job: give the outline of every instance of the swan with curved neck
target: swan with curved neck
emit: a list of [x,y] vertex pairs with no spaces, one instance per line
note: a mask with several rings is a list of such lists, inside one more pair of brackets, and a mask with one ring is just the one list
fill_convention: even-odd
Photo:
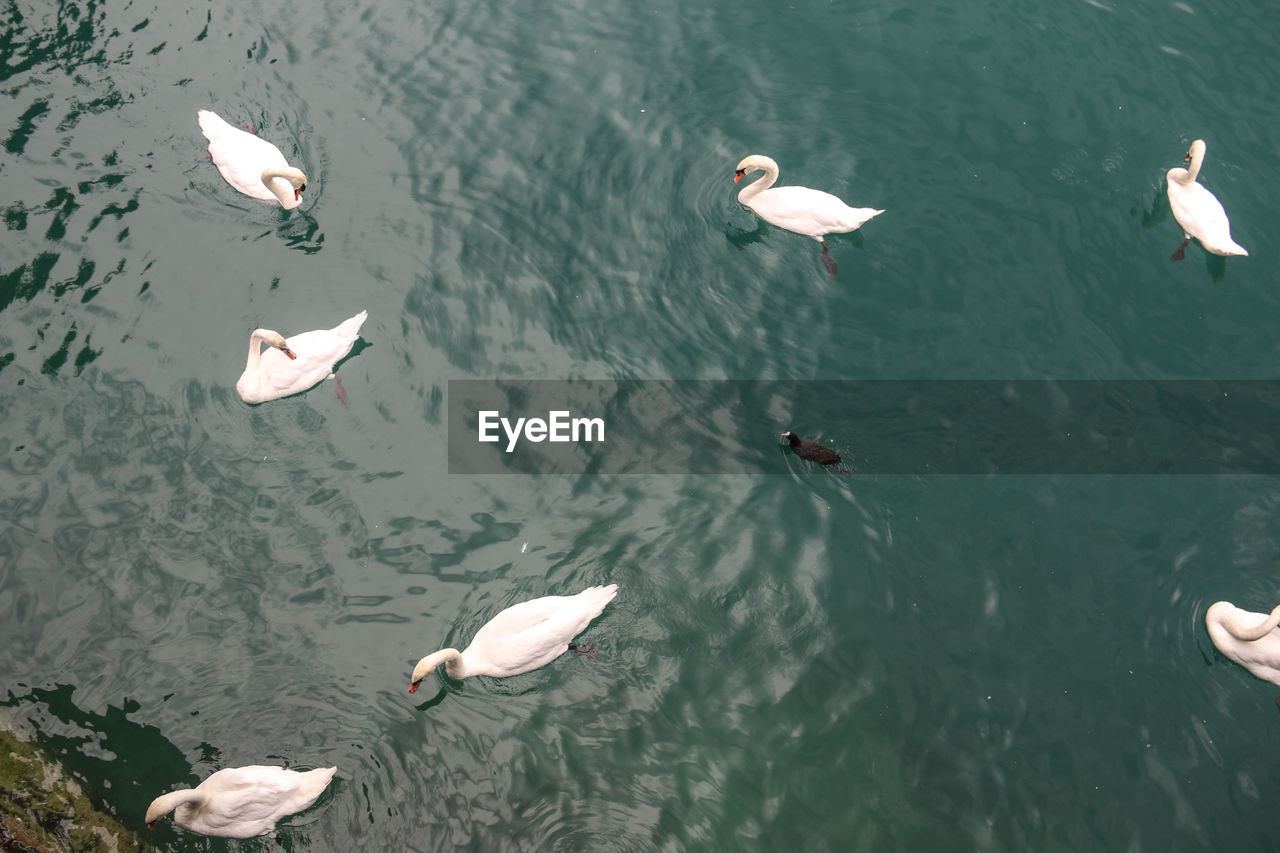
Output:
[[1185,248],[1194,236],[1209,253],[1226,256],[1248,256],[1247,250],[1232,239],[1229,220],[1224,208],[1217,198],[1197,180],[1206,153],[1206,143],[1197,138],[1192,143],[1184,159],[1190,168],[1176,167],[1168,170],[1166,177],[1168,198],[1175,219],[1184,231],[1184,240],[1173,254],[1171,260],[1182,260],[1185,256]]
[[154,829],[161,818],[173,811],[175,823],[184,829],[204,835],[235,838],[249,838],[270,833],[280,819],[310,807],[330,783],[337,767],[321,768],[302,772],[275,766],[251,765],[237,768],[225,768],[212,774],[194,789],[182,789],[156,797],[147,809],[145,820],[149,829]]
[[1280,686],[1280,630],[1280,606],[1275,607],[1269,614],[1246,611],[1226,601],[1221,601],[1211,605],[1206,614],[1206,624],[1211,640],[1221,652],[1243,666],[1256,676]]
[[832,278],[836,276],[837,263],[830,257],[825,234],[850,232],[885,211],[871,208],[852,208],[834,195],[818,190],[800,186],[772,187],[779,175],[779,167],[771,157],[756,154],[746,157],[737,166],[734,179],[735,184],[754,171],[764,171],[764,176],[744,187],[738,194],[738,200],[766,221],[781,228],[813,238],[822,244],[822,260]]
[[295,209],[301,202],[301,194],[306,188],[308,178],[302,170],[290,165],[277,147],[253,134],[232,126],[213,112],[201,109],[197,114],[202,132],[209,142],[209,155],[226,181],[240,192],[261,200],[278,202],[285,209]]
[[409,693],[415,693],[423,680],[442,664],[449,677],[458,680],[473,676],[509,677],[531,671],[545,665],[571,649],[591,658],[596,654],[592,644],[575,645],[570,641],[585,629],[617,594],[617,584],[611,585],[591,587],[573,596],[548,596],[519,603],[500,612],[479,630],[464,651],[447,647],[421,658],[412,671]]
[[[334,376],[333,367],[350,353],[359,334],[359,329],[367,317],[367,311],[362,311],[333,329],[308,331],[286,339],[276,331],[258,328],[251,335],[246,366],[236,385],[237,392],[244,402],[252,404],[280,398],[304,391],[324,380]],[[339,395],[345,405],[345,393],[340,390]],[[269,349],[261,349],[265,342]]]

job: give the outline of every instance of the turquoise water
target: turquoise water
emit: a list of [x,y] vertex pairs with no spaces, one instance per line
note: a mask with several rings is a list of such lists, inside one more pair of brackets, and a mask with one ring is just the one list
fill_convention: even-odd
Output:
[[[137,830],[152,797],[229,765],[339,766],[331,792],[282,827],[285,850],[1269,850],[1277,847],[1277,690],[1216,653],[1204,631],[1204,610],[1216,599],[1267,611],[1279,598],[1275,477],[835,476],[777,452],[779,476],[471,477],[448,475],[446,392],[449,379],[1274,379],[1280,309],[1271,183],[1280,121],[1280,15],[1252,3],[832,4],[284,3],[231,0],[197,5],[10,4],[3,9],[0,111],[0,448],[0,671],[4,711],[63,757],[99,802]],[[616,582],[622,592],[586,633],[600,659],[567,656],[524,676],[407,686],[413,662],[442,645],[460,645],[506,604]],[[363,309],[365,347],[341,367],[349,410],[329,387],[251,408],[234,395],[251,328],[325,329]],[[736,202],[733,167],[750,152],[775,157],[784,183],[814,186],[887,213],[829,242],[840,276],[830,281],[812,241],[762,224]],[[302,207],[289,213],[235,194],[207,160],[194,114],[200,107],[255,126],[310,176]],[[1163,197],[1163,177],[1198,136],[1209,142],[1202,180],[1222,201],[1250,258],[1168,260],[1181,238]],[[766,424],[724,429],[758,455],[786,429],[822,438],[857,460],[857,420],[814,418],[781,395]],[[167,821],[146,839],[160,851],[268,848],[189,835]]]

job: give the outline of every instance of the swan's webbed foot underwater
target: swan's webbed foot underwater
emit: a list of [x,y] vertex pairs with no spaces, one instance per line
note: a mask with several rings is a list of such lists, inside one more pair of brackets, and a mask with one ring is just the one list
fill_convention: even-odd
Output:
[[1189,237],[1184,240],[1170,257],[1170,261],[1180,261],[1185,259],[1185,249],[1190,241]]
[[837,274],[838,266],[834,259],[829,255],[828,246],[825,240],[823,240],[821,257],[831,279],[835,279]]
[[334,373],[335,384],[335,388],[338,398],[345,408],[349,410],[346,393],[341,383],[340,375]]
[[580,645],[569,642],[568,647],[571,651],[575,651],[578,655],[592,659],[598,659],[598,654],[596,644],[592,643],[584,643]]

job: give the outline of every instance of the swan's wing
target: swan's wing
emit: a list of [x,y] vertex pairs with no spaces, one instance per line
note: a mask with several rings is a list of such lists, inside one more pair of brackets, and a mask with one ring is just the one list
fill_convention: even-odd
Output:
[[463,655],[472,664],[482,668],[481,660],[498,670],[487,674],[514,675],[542,666],[565,652],[570,641],[586,627],[616,595],[617,585],[590,588],[572,596],[548,596],[514,605],[496,616],[479,631]]
[[334,330],[315,330],[287,338],[286,342],[296,358],[290,359],[274,347],[267,348],[262,354],[256,373],[244,372],[236,387],[253,388],[252,402],[260,402],[302,392],[333,375],[333,366],[349,353],[354,343],[355,336],[349,337]]
[[852,230],[849,226],[849,213],[852,209],[839,198],[829,193],[811,188],[795,186],[784,186],[763,191],[752,200],[749,206],[768,222],[782,228],[808,236],[819,237],[823,234]]
[[499,613],[478,631],[463,656],[475,662],[485,661],[496,670],[494,674],[515,675],[544,665],[565,652],[569,641],[586,625],[576,613],[572,596],[548,596],[514,605]]
[[263,389],[275,395],[268,399],[303,392],[332,375],[332,362],[295,352],[298,358],[291,360],[276,348],[268,348],[262,355],[258,374]]
[[1225,209],[1213,193],[1197,182],[1185,186],[1172,181],[1169,185],[1169,197],[1171,209],[1177,222],[1183,227],[1184,232],[1204,241],[1214,242],[1222,237],[1230,241],[1230,225]]
[[265,168],[272,166],[284,167],[289,165],[281,151],[273,144],[257,136],[223,122],[211,132],[202,126],[202,130],[209,141],[209,149],[215,164],[235,160],[242,160],[248,163],[261,163],[258,174]]
[[220,796],[251,795],[261,799],[280,799],[286,797],[298,788],[302,779],[302,773],[278,766],[250,765],[245,767],[223,769],[212,775],[200,786],[201,791],[213,781],[217,781],[210,791]]
[[262,386],[278,396],[284,396],[306,390],[333,375],[333,366],[350,352],[355,341],[336,334],[333,330],[315,330],[287,338],[286,342],[297,358],[291,360],[276,348],[268,348],[262,355],[259,367],[259,374]]
[[248,766],[221,770],[209,777],[199,788],[209,795],[204,804],[185,818],[175,813],[180,825],[204,834],[234,837],[251,837],[269,832],[280,817],[293,812],[281,809],[298,790],[303,778],[302,774],[282,768],[267,766]]
[[355,337],[348,338],[332,330],[314,330],[285,339],[290,348],[299,358],[318,363],[327,363],[329,369],[348,354],[353,346]]
[[569,598],[565,596],[548,596],[511,605],[496,615],[477,632],[473,642],[492,636],[510,637],[540,626],[553,617]]

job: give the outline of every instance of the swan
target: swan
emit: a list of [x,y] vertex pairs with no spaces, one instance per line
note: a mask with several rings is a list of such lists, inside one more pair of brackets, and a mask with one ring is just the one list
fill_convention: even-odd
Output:
[[1256,676],[1280,686],[1280,631],[1275,630],[1280,623],[1280,605],[1273,609],[1269,615],[1243,610],[1226,601],[1220,601],[1210,606],[1206,614],[1206,624],[1211,640],[1221,652],[1243,666]]
[[413,669],[409,691],[415,693],[423,680],[443,662],[448,676],[457,680],[478,675],[497,677],[513,676],[539,668],[571,649],[583,655],[595,657],[593,644],[577,646],[570,641],[592,621],[617,594],[617,584],[591,587],[573,596],[547,596],[515,604],[500,612],[481,628],[464,651],[446,648],[423,657]]
[[1206,143],[1199,139],[1192,142],[1184,161],[1190,163],[1190,168],[1175,167],[1167,171],[1167,192],[1174,217],[1183,230],[1185,239],[1171,256],[1171,260],[1182,260],[1185,256],[1185,248],[1193,236],[1199,240],[1205,250],[1214,254],[1228,256],[1248,256],[1247,250],[1231,239],[1229,218],[1222,205],[1210,191],[1196,180],[1205,156]]
[[145,820],[149,829],[154,829],[160,818],[174,811],[174,822],[184,829],[205,835],[244,839],[272,832],[279,819],[310,807],[330,783],[337,767],[320,768],[302,772],[275,766],[252,765],[216,771],[195,788],[178,790],[156,797],[147,809]]
[[835,277],[838,264],[830,257],[824,236],[829,233],[845,233],[857,230],[862,224],[885,211],[869,208],[851,208],[836,196],[822,191],[800,186],[772,187],[779,175],[779,167],[771,157],[756,154],[746,157],[737,166],[734,181],[738,182],[749,173],[762,170],[765,176],[743,188],[738,194],[738,201],[748,207],[767,222],[790,231],[811,237],[822,244],[822,259],[831,277]]
[[306,189],[307,177],[300,169],[291,166],[277,147],[253,134],[232,126],[213,112],[199,109],[197,116],[202,133],[209,141],[209,155],[225,180],[237,190],[256,199],[278,202],[286,210],[295,209],[301,202],[301,193]]
[[[334,375],[332,367],[349,353],[367,316],[367,311],[362,311],[333,329],[308,331],[286,339],[276,331],[258,328],[251,335],[246,366],[236,385],[236,390],[244,402],[254,404],[299,393]],[[261,347],[264,342],[270,346],[264,354]],[[340,391],[339,398],[345,398],[345,393]]]

